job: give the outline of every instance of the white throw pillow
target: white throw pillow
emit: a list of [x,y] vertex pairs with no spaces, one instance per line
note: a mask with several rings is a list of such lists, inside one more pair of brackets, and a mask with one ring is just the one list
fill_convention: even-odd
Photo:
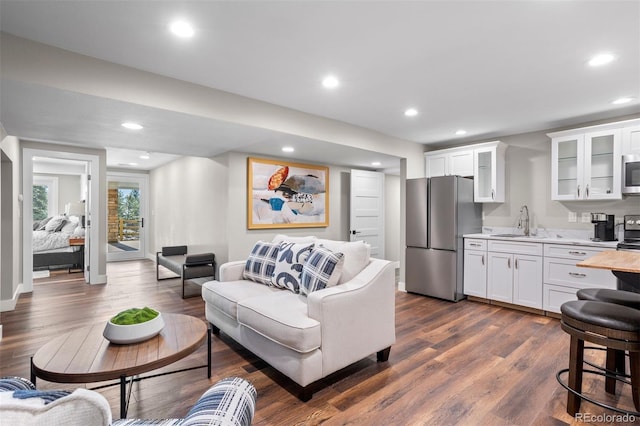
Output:
[[297,243],[312,243],[316,241],[316,237],[314,236],[293,237],[282,234],[276,234],[272,240],[273,243],[278,243],[278,244],[284,241],[292,242]]
[[279,246],[275,267],[271,282],[272,285],[279,288],[287,289],[295,293],[299,293],[301,279],[303,266],[308,256],[314,247],[314,243],[297,243],[286,241],[282,241]]
[[327,248],[334,252],[340,252],[344,254],[344,264],[338,284],[342,284],[352,279],[368,265],[370,260],[370,246],[362,241],[347,242],[341,241],[318,239],[316,244]]
[[300,294],[307,295],[312,292],[336,285],[340,277],[344,263],[344,257],[343,253],[335,253],[324,247],[318,246],[312,250],[303,266],[300,288]]

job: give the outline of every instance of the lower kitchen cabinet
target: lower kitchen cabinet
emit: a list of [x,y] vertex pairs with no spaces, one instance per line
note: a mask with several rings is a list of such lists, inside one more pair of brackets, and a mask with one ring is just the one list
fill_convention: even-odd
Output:
[[538,309],[542,309],[542,277],[543,265],[541,257],[528,255],[488,252],[488,291],[487,298],[494,300]]

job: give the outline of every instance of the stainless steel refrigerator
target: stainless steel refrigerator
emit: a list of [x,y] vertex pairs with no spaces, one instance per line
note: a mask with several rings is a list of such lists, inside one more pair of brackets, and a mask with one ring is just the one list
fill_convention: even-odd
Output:
[[463,298],[463,234],[482,232],[482,205],[473,201],[473,180],[456,176],[445,176],[431,178],[409,179],[406,183],[406,266],[405,283],[406,291],[453,301],[457,301]]

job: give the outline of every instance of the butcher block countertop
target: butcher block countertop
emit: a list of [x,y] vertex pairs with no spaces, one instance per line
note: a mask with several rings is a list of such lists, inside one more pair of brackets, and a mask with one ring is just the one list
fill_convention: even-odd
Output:
[[577,266],[626,272],[636,273],[640,273],[640,252],[628,251],[619,251],[607,250],[599,253],[578,263]]

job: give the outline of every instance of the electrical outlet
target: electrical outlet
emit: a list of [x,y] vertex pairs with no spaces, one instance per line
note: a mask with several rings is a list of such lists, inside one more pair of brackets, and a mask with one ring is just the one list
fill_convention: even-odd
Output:
[[591,216],[589,212],[582,212],[581,217],[581,222],[584,223],[590,223],[591,221]]
[[572,222],[573,223],[577,222],[577,213],[575,212],[569,211],[568,214],[568,222]]

